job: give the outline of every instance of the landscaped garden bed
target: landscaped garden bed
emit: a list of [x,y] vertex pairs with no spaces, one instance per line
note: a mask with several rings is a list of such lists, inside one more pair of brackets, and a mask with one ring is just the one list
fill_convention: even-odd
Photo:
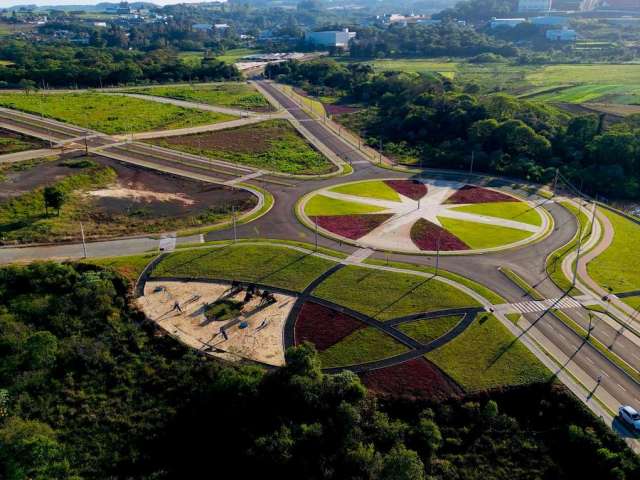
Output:
[[464,394],[463,390],[451,379],[444,374],[435,365],[423,358],[417,358],[394,366],[368,371],[360,375],[366,386],[377,394],[414,399],[426,399],[440,401]]
[[299,344],[307,341],[313,343],[318,351],[323,351],[340,341],[355,331],[364,327],[366,325],[351,316],[316,303],[312,302],[305,302],[302,307],[295,324],[295,343]]
[[460,188],[447,199],[446,203],[453,204],[477,203],[498,202],[518,202],[518,199],[509,195],[493,190],[471,185],[465,185]]
[[391,215],[385,214],[367,214],[363,215],[344,215],[311,217],[312,221],[322,228],[333,233],[352,240],[356,240],[367,234],[391,217]]
[[418,219],[411,228],[411,239],[420,250],[433,251],[439,250],[444,251],[469,250],[469,246],[453,234],[441,227],[424,219]]
[[399,193],[413,200],[418,200],[425,196],[428,190],[426,185],[422,182],[415,180],[386,180],[385,183]]

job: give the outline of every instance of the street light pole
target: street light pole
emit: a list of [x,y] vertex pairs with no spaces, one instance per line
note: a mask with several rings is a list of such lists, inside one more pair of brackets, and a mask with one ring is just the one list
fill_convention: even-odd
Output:
[[440,243],[440,232],[438,233],[437,242],[436,260],[435,271],[435,276],[438,276],[439,268],[439,263]]
[[472,175],[473,175],[474,157],[475,152],[476,151],[472,150],[471,161],[470,166],[470,170],[469,174]]
[[580,222],[579,234],[578,241],[578,245],[574,270],[572,284],[572,288],[575,287],[575,286],[577,279],[578,264],[579,264],[581,248],[582,240],[582,223]]
[[83,258],[87,259],[87,251],[86,247],[85,236],[82,222],[80,222],[81,235],[83,250]]

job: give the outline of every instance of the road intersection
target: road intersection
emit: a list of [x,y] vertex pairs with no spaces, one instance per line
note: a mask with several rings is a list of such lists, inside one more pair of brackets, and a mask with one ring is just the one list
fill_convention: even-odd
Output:
[[[572,301],[547,275],[546,262],[548,255],[572,240],[578,229],[575,217],[557,202],[521,190],[517,191],[553,217],[555,227],[550,235],[531,245],[478,255],[440,256],[438,267],[474,280],[502,296],[508,304],[521,306],[522,318],[516,327],[499,311],[495,311],[501,321],[548,365],[568,387],[595,412],[620,431],[613,418],[618,405],[629,404],[639,407],[640,383],[550,311],[526,308],[535,299],[498,270],[501,266],[513,270],[547,299],[556,299],[572,320],[584,328],[589,328],[589,313],[580,303],[580,299]],[[276,202],[267,214],[232,231],[228,229],[207,233],[202,240],[200,236],[178,239],[178,244],[239,238],[263,238],[277,240],[293,240],[316,244],[353,256],[363,255],[358,247],[318,235],[298,221],[295,212],[296,201],[310,192],[342,183],[344,179],[337,176],[325,178],[303,178],[287,177],[238,165],[208,160],[137,143],[116,144],[122,140],[57,122],[0,108],[0,126],[61,144],[78,142],[75,148],[84,148],[83,136],[87,137],[87,147],[97,154],[132,162],[146,162],[145,166],[165,171],[170,167],[179,173],[196,173],[216,183],[234,182],[239,177],[244,184],[258,186],[271,192]],[[287,118],[333,157],[340,165],[349,164],[352,170],[349,181],[385,178],[411,178],[420,177],[476,184],[491,183],[492,189],[501,186],[498,180],[456,173],[432,171],[415,172],[391,171],[379,167],[363,150],[344,140],[321,120],[310,115],[293,100],[271,83],[260,81],[257,87],[282,108],[280,115]],[[622,332],[611,319],[602,318],[590,334],[635,370],[640,371],[640,340],[629,331]],[[80,245],[55,245],[0,249],[0,263],[22,260],[53,258],[79,258],[83,253]],[[89,244],[89,255],[104,256],[132,254],[157,248],[158,239],[140,237],[107,241]],[[436,260],[434,256],[367,251],[368,258],[434,267]],[[636,326],[626,312],[616,312],[631,325]],[[591,286],[578,283],[578,287],[586,294]],[[510,186],[511,182],[504,181],[502,186]],[[580,263],[580,277],[584,272]]]

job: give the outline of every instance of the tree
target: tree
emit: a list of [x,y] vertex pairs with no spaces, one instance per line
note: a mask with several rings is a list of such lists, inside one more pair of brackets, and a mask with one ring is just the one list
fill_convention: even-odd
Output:
[[23,90],[24,90],[25,94],[27,95],[32,91],[36,89],[36,85],[35,81],[28,79],[21,79],[18,85]]
[[64,192],[58,187],[54,186],[48,186],[44,188],[43,193],[46,214],[48,215],[48,209],[51,208],[56,209],[58,217],[61,208],[66,200],[66,196]]
[[25,345],[26,361],[30,368],[34,369],[47,368],[53,365],[55,361],[58,348],[58,340],[50,331],[40,331],[33,334],[28,338]]
[[384,456],[382,470],[380,478],[387,480],[423,480],[425,477],[424,465],[415,451],[407,449],[403,444],[398,444],[392,448],[388,454]]

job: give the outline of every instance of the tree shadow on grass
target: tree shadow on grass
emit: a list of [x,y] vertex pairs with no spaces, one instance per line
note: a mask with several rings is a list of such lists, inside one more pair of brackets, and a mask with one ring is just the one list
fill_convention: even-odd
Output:
[[419,282],[408,290],[402,294],[396,299],[378,311],[371,315],[372,318],[378,319],[379,315],[390,309],[405,298],[414,293],[417,289],[431,281],[435,276],[435,275],[424,279],[423,281]]

